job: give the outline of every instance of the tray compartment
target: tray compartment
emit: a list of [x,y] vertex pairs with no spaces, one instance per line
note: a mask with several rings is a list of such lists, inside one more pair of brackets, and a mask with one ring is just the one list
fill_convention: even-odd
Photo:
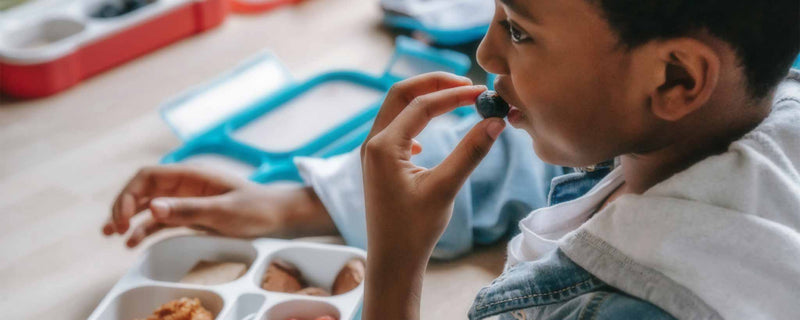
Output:
[[85,23],[71,17],[60,16],[46,18],[27,26],[10,31],[0,39],[0,41],[4,42],[9,46],[16,49],[31,50],[37,50],[45,48],[81,33],[87,28]]
[[105,308],[96,319],[99,320],[122,320],[143,319],[148,317],[154,311],[167,302],[184,297],[191,298],[198,298],[203,306],[216,317],[224,307],[224,301],[220,296],[212,291],[196,289],[176,288],[161,286],[145,286],[131,289],[122,293],[116,297],[111,303],[107,304]]
[[[349,261],[353,259],[363,259],[363,257],[351,251],[334,248],[326,248],[298,245],[293,245],[270,254],[266,260],[255,271],[255,285],[260,288],[266,269],[270,262],[276,259],[280,259],[290,263],[297,267],[301,273],[303,278],[308,286],[322,288],[330,292],[335,279],[342,267]],[[341,295],[345,295],[361,291],[355,289]],[[362,282],[357,288],[364,287]]]
[[215,261],[238,262],[248,264],[248,273],[257,257],[257,251],[251,243],[243,240],[225,238],[194,236],[169,238],[152,246],[140,266],[140,270],[143,276],[155,281],[178,282],[196,264],[201,260]]

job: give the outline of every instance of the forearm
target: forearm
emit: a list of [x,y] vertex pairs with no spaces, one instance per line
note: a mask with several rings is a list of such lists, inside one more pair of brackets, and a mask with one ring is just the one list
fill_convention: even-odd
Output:
[[283,224],[289,228],[285,228],[285,234],[280,234],[275,236],[292,237],[312,236],[339,235],[336,227],[325,207],[313,189],[307,186],[292,189],[287,196],[287,206],[283,209],[290,213],[286,217]]
[[428,258],[418,255],[412,255],[406,250],[401,249],[387,253],[386,251],[368,250],[367,268],[365,286],[365,299],[362,319],[369,320],[390,320],[394,319],[403,320],[412,320],[421,318],[419,310],[423,280]]
[[489,119],[481,121],[472,128],[441,163],[430,170],[410,162],[412,156],[419,153],[420,149],[414,139],[427,125],[431,118],[473,101],[487,87],[470,85],[471,80],[444,73],[429,73],[396,84],[387,96],[362,149],[361,157],[367,228],[368,248],[364,316],[368,319],[420,319],[419,309],[424,273],[433,249],[445,230],[452,215],[454,198],[471,173],[486,154],[506,124],[500,119]]

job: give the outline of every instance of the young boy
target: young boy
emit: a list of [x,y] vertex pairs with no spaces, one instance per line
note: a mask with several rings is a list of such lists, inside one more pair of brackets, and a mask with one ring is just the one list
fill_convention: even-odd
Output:
[[[800,270],[800,176],[797,162],[800,158],[800,75],[794,73],[778,87],[799,46],[798,1],[705,1],[519,0],[498,2],[494,22],[477,54],[482,67],[499,75],[495,88],[514,106],[508,121],[532,136],[534,149],[542,160],[564,166],[583,167],[618,157],[620,165],[611,172],[606,166],[555,178],[547,200],[554,206],[535,211],[520,223],[521,233],[509,243],[509,259],[504,274],[479,294],[470,313],[471,319],[498,315],[523,319],[642,318],[791,318],[799,314]],[[421,160],[454,139],[437,137],[436,131],[412,141],[432,117],[471,101],[484,89],[456,76],[431,74],[401,82],[390,93],[361,152],[369,254],[364,311],[365,319],[417,318],[422,274],[439,236],[438,250],[451,241],[462,245],[444,255],[462,253],[464,240],[497,240],[513,217],[496,214],[510,208],[536,209],[546,178],[560,173],[560,167],[546,166],[520,150],[523,139],[503,129],[504,123],[494,118],[477,124],[441,165]],[[308,178],[313,161],[305,167],[307,181],[315,187],[301,191],[264,188],[186,168],[162,167],[143,170],[121,193],[104,233],[126,232],[129,218],[149,205],[155,217],[135,229],[128,243],[134,245],[156,230],[170,225],[195,225],[227,235],[250,236],[279,232],[312,233],[334,232],[334,223],[350,243],[358,243],[359,216],[335,213],[360,203],[339,204],[319,183],[334,181],[347,191],[361,190],[351,177],[353,154],[335,159],[337,170],[317,171],[319,179]]]
[[[800,47],[799,1],[750,1],[498,0],[494,20],[477,53],[482,68],[499,75],[494,87],[512,106],[508,121],[531,135],[537,155],[546,162],[579,168],[619,156],[621,164],[581,197],[570,185],[583,180],[583,172],[554,182],[550,200],[561,204],[535,211],[520,223],[521,233],[509,243],[507,268],[502,276],[480,292],[469,315],[473,320],[501,314],[501,318],[534,319],[796,319],[800,314],[800,169],[800,74],[794,72],[779,86]],[[422,276],[436,241],[447,225],[456,193],[505,127],[501,119],[488,119],[478,123],[440,165],[427,169],[410,163],[411,155],[419,148],[413,139],[433,117],[470,102],[486,88],[458,78],[435,74],[410,79],[395,86],[386,99],[361,152],[367,217],[368,255],[364,319],[417,319]]]

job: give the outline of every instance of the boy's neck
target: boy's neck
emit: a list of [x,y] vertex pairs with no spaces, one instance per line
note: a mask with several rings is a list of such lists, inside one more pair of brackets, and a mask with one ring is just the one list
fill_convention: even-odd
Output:
[[625,181],[622,193],[642,194],[655,185],[669,178],[676,173],[683,171],[707,157],[725,152],[730,144],[752,130],[767,117],[771,108],[771,97],[760,103],[735,105],[729,101],[706,106],[704,115],[700,115],[693,125],[685,126],[691,129],[678,134],[672,143],[656,150],[643,153],[634,153],[621,156],[621,165]]

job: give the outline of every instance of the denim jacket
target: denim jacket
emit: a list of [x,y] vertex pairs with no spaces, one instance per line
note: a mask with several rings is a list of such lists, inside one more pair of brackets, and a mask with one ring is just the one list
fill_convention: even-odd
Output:
[[[606,284],[570,260],[562,251],[557,249],[538,260],[523,262],[507,268],[500,277],[479,292],[469,313],[469,319],[480,319],[498,315],[502,319],[675,319],[659,308],[647,302],[628,295]],[[549,206],[579,198],[586,193],[606,175],[612,170],[614,164],[606,163],[598,167],[579,171],[553,178],[548,199]]]

